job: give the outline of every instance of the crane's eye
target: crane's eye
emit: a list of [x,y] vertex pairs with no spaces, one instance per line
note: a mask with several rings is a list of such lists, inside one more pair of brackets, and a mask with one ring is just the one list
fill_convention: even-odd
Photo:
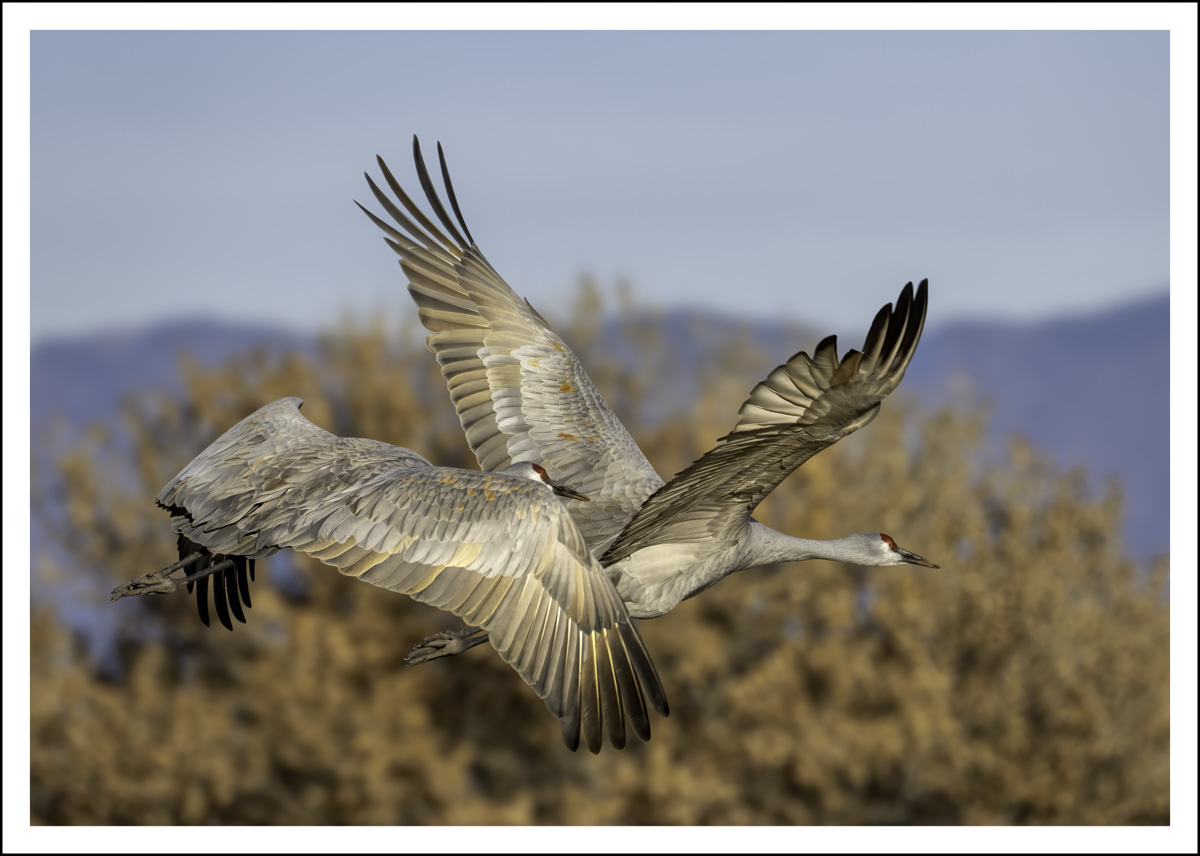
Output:
[[880,537],[883,542],[892,550],[896,550],[896,545],[894,540],[888,535],[880,532]]

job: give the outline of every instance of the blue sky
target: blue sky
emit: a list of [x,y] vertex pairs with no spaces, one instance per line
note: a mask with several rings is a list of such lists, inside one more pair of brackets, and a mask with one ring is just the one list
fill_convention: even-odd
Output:
[[428,153],[442,140],[465,216],[480,247],[510,284],[553,317],[564,314],[585,271],[610,293],[626,277],[639,304],[698,305],[733,314],[782,317],[854,335],[905,281],[931,278],[930,326],[961,318],[1033,319],[1098,308],[1166,290],[1169,280],[1169,45],[1167,32],[66,32],[36,31],[31,36],[31,334],[34,341],[200,315],[320,330],[344,313],[413,315],[394,257],[351,199],[374,205],[361,174],[381,153],[404,185],[419,193],[409,154],[411,135],[419,133]]

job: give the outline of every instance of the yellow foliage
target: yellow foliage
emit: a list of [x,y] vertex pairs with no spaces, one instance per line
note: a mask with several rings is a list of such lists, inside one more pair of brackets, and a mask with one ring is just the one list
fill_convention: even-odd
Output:
[[[1161,824],[1169,822],[1169,609],[1162,593],[1167,567],[1136,568],[1120,549],[1118,496],[1090,500],[1079,474],[1059,472],[1017,440],[1002,468],[977,464],[985,416],[959,410],[919,413],[900,392],[870,427],[801,467],[759,510],[757,518],[785,532],[820,539],[880,528],[943,567],[862,569],[813,561],[740,573],[641,629],[669,693],[671,717],[654,721],[652,742],[594,756],[566,751],[546,707],[489,648],[408,670],[402,660],[412,644],[458,620],[300,558],[286,586],[280,556],[261,563],[246,627],[205,629],[183,595],[114,603],[122,613],[117,652],[101,663],[44,607],[32,618],[31,819],[38,824],[744,824],[780,823]],[[72,557],[72,569],[46,567],[45,574],[82,575],[97,604],[113,586],[174,561],[174,537],[152,499],[165,482],[219,433],[263,403],[300,394],[307,417],[338,434],[372,437],[412,448],[438,463],[474,468],[432,357],[412,344],[395,348],[377,327],[327,335],[316,358],[249,351],[214,371],[184,361],[182,400],[147,395],[125,403],[133,461],[116,460],[108,438],[95,433],[58,463],[65,510],[53,533]],[[599,313],[595,292],[585,292],[566,337],[661,474],[673,475],[730,428],[741,398],[784,354],[764,355],[749,342],[731,349],[720,372],[701,378],[693,412],[647,427],[639,415],[653,391],[650,377],[628,377],[587,330]],[[625,343],[658,372],[683,371],[645,324],[630,324]]]

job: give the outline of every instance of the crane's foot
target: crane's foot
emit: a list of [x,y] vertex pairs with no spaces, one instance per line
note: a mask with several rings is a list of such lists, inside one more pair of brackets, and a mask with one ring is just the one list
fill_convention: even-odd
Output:
[[413,647],[406,659],[407,665],[411,666],[420,664],[437,658],[459,654],[488,640],[488,634],[481,629],[472,627],[459,631],[447,631],[431,635]]
[[170,566],[140,577],[112,590],[110,601],[114,601],[123,597],[151,594],[162,594],[169,593],[197,580],[234,566],[233,561],[228,559],[197,572],[180,577],[171,577],[175,571],[182,570],[204,557],[204,553],[196,552]]

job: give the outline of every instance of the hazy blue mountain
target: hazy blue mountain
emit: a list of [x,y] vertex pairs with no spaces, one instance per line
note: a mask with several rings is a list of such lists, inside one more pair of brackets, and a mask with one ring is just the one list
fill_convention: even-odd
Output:
[[932,402],[944,401],[956,373],[969,378],[973,389],[993,406],[991,428],[993,446],[1017,431],[1051,453],[1061,466],[1086,465],[1095,485],[1112,476],[1122,482],[1126,515],[1123,534],[1130,554],[1140,558],[1169,551],[1170,405],[1169,298],[1165,296],[1136,302],[1102,313],[1024,325],[971,323],[948,326],[923,342],[902,387]]
[[157,325],[149,329],[118,332],[105,335],[43,341],[31,348],[31,426],[35,433],[48,419],[59,415],[68,425],[81,427],[91,420],[115,418],[122,396],[139,390],[157,389],[180,392],[179,357],[186,352],[204,366],[214,366],[234,353],[257,346],[272,352],[295,348],[313,351],[316,339],[263,325],[239,325],[220,322],[188,320]]
[[[1096,484],[1113,475],[1123,483],[1126,501],[1125,542],[1131,554],[1140,558],[1169,550],[1169,298],[1165,295],[1098,314],[1032,324],[971,323],[953,324],[927,332],[901,390],[934,405],[946,401],[964,377],[978,396],[993,405],[991,449],[999,449],[1008,433],[1021,432],[1066,467],[1086,463]],[[202,365],[213,365],[245,347],[316,349],[315,338],[263,326],[240,326],[209,322],[183,322],[115,336],[42,342],[31,353],[31,423],[35,439],[56,413],[72,435],[92,420],[114,421],[121,395],[150,388],[179,390],[178,352],[188,350]],[[719,365],[727,348],[747,340],[768,357],[767,367],[780,363],[797,350],[812,347],[819,335],[784,323],[738,319],[677,309],[646,318],[630,332],[608,323],[598,335],[610,353],[622,354],[621,341],[651,327],[668,342],[663,352],[682,381],[672,387],[673,401],[662,401],[662,408],[684,407],[697,390],[686,382],[705,366]],[[861,345],[861,340],[842,339],[840,350]]]

